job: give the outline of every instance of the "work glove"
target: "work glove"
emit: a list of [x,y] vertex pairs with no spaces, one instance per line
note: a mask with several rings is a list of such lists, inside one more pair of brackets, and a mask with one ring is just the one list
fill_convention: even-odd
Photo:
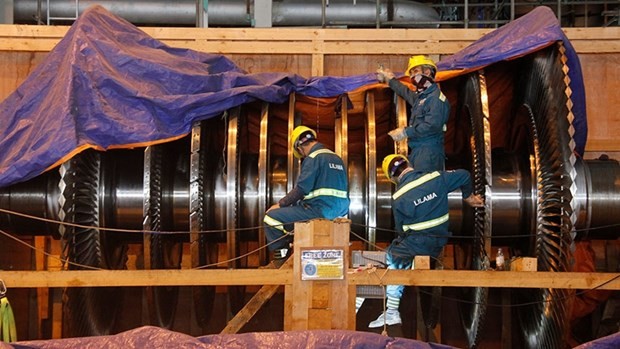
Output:
[[378,70],[377,68],[376,74],[377,80],[382,83],[386,83],[387,82],[391,79],[394,78],[394,74],[392,73],[390,69],[379,68]]
[[407,137],[406,130],[404,127],[400,127],[402,128],[399,128],[389,131],[388,134],[394,141],[398,142],[406,139]]
[[484,200],[479,194],[473,195],[475,194],[471,194],[470,196],[464,199],[464,201],[473,207],[483,207],[484,205]]

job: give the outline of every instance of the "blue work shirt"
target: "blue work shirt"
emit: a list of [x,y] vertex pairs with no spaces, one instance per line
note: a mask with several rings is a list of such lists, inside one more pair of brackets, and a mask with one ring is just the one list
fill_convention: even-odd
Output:
[[393,200],[392,207],[396,228],[399,235],[408,234],[429,233],[434,235],[447,236],[449,223],[448,218],[449,209],[448,200],[448,193],[460,188],[462,192],[462,197],[467,199],[472,193],[471,175],[465,170],[459,169],[454,171],[437,171],[429,172],[411,171],[402,175],[396,190],[392,196]]
[[391,79],[388,84],[394,92],[406,100],[411,107],[411,114],[409,118],[409,123],[405,130],[408,140],[408,144],[410,151],[408,158],[413,167],[418,170],[427,171],[444,170],[445,155],[444,142],[444,134],[450,113],[450,105],[447,99],[443,94],[436,83],[433,84],[423,92],[419,93],[413,91],[396,79]]
[[326,219],[332,219],[348,215],[349,202],[347,170],[342,160],[337,154],[330,150],[320,143],[316,143],[311,149],[308,155],[302,162],[300,174],[296,186],[303,191],[304,197],[300,203],[315,208],[319,208]]

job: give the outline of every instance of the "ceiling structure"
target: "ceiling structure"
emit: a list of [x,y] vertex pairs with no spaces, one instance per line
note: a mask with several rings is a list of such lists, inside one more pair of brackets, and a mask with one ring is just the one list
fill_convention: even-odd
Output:
[[617,1],[561,1],[557,0],[535,1],[454,1],[448,0],[432,1],[384,0],[316,0],[312,1],[294,0],[181,0],[173,2],[161,0],[98,0],[6,0],[0,7],[0,23],[33,24],[69,24],[90,5],[99,4],[136,25],[153,26],[242,27],[271,27],[286,26],[351,28],[366,27],[385,28],[400,27],[487,28],[497,28],[527,13],[537,6],[546,6],[552,9],[561,22],[562,27],[594,27],[617,26],[620,15],[620,6]]

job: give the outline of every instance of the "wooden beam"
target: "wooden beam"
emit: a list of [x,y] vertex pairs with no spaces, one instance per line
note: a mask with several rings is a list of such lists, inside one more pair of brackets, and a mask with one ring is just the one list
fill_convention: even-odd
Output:
[[[42,319],[48,320],[50,313],[50,292],[49,288],[38,288],[36,291],[36,298],[30,300],[35,302],[34,306],[31,303],[31,307],[37,309],[37,319],[44,320]],[[49,254],[48,241],[51,237],[41,236],[34,236],[34,246],[37,251],[45,251]],[[47,260],[46,261],[47,256],[42,253],[35,253],[35,266],[37,271],[42,271],[48,269]],[[43,338],[42,326],[41,321],[35,322],[38,338]]]
[[[343,255],[342,265],[348,265],[348,253],[350,230],[350,221],[346,219],[337,219],[333,221],[325,219],[314,219],[307,222],[295,222],[294,251],[292,257],[294,278],[289,292],[285,292],[284,330],[335,329],[355,330],[355,317],[353,316],[355,307],[355,287],[347,282],[346,270],[336,269],[331,269],[326,265],[317,260],[316,269],[316,279],[302,279],[303,272],[302,255],[306,250],[325,249],[337,249],[342,251]],[[342,272],[342,279],[329,279],[340,273]],[[332,270],[333,274],[322,274],[321,270]]]
[[[399,54],[408,55],[412,52],[431,54],[453,54],[495,29],[335,29],[291,28],[167,28],[143,27],[139,29],[171,46],[213,53],[230,54],[335,54],[349,55],[362,54]],[[67,32],[69,26],[0,25],[0,50],[9,51],[50,51]],[[604,28],[568,28],[562,29],[578,53],[620,53],[620,27],[606,27]]]
[[181,270],[154,270],[83,270],[77,271],[73,270],[61,271],[0,271],[0,279],[4,280],[8,288],[55,287],[95,287],[118,286],[180,286],[184,285],[205,286],[268,285],[282,285],[291,283],[292,272],[284,270],[229,269]]
[[[8,288],[59,287],[155,286],[212,286],[235,285],[292,285],[293,273],[289,270],[225,269],[206,270],[142,270],[24,271],[0,271],[0,279],[4,280]],[[620,290],[620,273],[552,272],[471,271],[463,270],[382,270],[357,272],[353,269],[349,269],[348,276],[348,285],[374,285],[397,284],[420,286],[516,288],[547,288]]]
[[[266,285],[262,287],[228,323],[225,328],[220,332],[224,334],[238,333],[243,327],[258,311],[276,292],[281,285]],[[293,259],[289,258],[279,269],[288,270],[292,270],[293,264]],[[273,262],[268,265],[273,267]]]
[[586,145],[586,151],[594,152],[595,151],[620,151],[620,142],[616,139],[592,139],[590,138]]
[[373,272],[365,271],[349,275],[349,283],[357,285],[376,285],[397,284],[419,286],[472,287],[495,287],[500,288],[504,287],[517,288],[552,288],[575,289],[590,289],[594,288],[605,289],[620,289],[620,273],[592,273],[570,272],[539,272],[483,271],[451,270],[387,270],[379,269]]

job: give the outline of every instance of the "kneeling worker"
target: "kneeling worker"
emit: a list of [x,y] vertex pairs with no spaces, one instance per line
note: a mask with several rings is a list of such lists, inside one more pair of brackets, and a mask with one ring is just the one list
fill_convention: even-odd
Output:
[[348,215],[349,204],[347,170],[341,158],[316,140],[316,132],[305,126],[298,126],[293,131],[290,138],[290,145],[296,158],[303,159],[300,173],[295,186],[290,192],[267,210],[264,218],[266,238],[269,245],[269,250],[274,252],[274,259],[285,258],[288,254],[289,245],[293,240],[292,235],[284,236],[293,230],[294,222],[310,220],[316,218],[324,218],[330,220]]
[[[392,196],[392,208],[397,236],[386,250],[388,269],[410,269],[415,256],[419,255],[437,258],[448,240],[449,215],[448,193],[460,189],[462,193],[463,200],[471,206],[478,207],[483,206],[484,202],[480,195],[473,195],[470,173],[466,170],[422,172],[410,167],[407,158],[398,154],[390,154],[383,160],[382,167],[385,176],[396,185],[396,190]],[[401,320],[398,308],[404,289],[404,285],[388,285],[386,289],[387,301],[387,310],[369,324],[370,328],[380,327],[385,324],[390,325],[400,324]]]

